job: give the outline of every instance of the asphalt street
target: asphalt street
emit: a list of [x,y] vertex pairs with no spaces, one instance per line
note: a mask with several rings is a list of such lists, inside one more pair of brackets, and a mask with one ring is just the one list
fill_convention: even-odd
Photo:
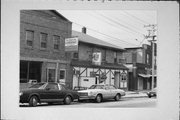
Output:
[[[37,106],[38,107],[50,107],[59,108],[57,107],[62,108],[137,108],[156,107],[157,99],[155,98],[141,97],[143,98],[124,98],[122,97],[120,101],[108,100],[104,101],[100,103],[96,103],[92,101],[77,102],[73,102],[69,105],[65,105],[62,103],[58,103],[50,105],[49,105],[45,103],[43,103]],[[26,104],[22,105],[19,106],[21,107],[28,107],[28,105]]]

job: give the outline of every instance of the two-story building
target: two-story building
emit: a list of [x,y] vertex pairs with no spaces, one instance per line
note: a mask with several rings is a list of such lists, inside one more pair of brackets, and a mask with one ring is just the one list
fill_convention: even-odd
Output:
[[71,52],[71,65],[73,73],[72,76],[72,88],[77,87],[75,86],[85,87],[89,87],[94,84],[107,84],[114,85],[119,88],[126,89],[127,89],[128,85],[128,68],[126,68],[123,64],[123,53],[124,49],[120,47],[116,46],[93,37],[86,34],[86,28],[82,28],[82,32],[72,31],[72,37],[77,37],[78,39],[78,51]]
[[[124,56],[126,60],[126,67],[130,68],[129,69],[129,82],[128,86],[129,90],[144,90],[151,89],[152,79],[152,47],[150,45],[144,44],[143,43],[142,47],[126,48],[126,51],[124,52]],[[155,76],[155,80],[154,82],[156,87],[156,74]],[[156,68],[156,63],[155,65],[155,70]]]
[[66,59],[65,48],[65,38],[67,38],[71,37],[71,35],[72,23],[67,19],[56,11],[54,10],[21,10],[20,13],[20,82],[21,84],[33,81],[38,82],[55,82],[60,80],[62,83],[66,78],[67,83],[71,78],[67,75],[69,68],[69,63]]

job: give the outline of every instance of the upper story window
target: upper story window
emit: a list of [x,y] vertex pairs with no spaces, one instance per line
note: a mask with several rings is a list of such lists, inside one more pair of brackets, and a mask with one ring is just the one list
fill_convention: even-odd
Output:
[[26,30],[26,42],[27,46],[32,47],[33,46],[34,36],[34,31]]
[[55,50],[59,50],[60,40],[60,36],[55,35],[53,36],[54,48]]
[[41,48],[47,48],[47,39],[48,35],[45,33],[41,33],[40,36],[40,41],[41,43],[40,44]]
[[114,52],[114,63],[117,63],[117,52]]
[[74,59],[78,59],[78,53],[76,51],[74,54],[73,52],[73,57]]
[[149,54],[147,54],[146,63],[149,64]]

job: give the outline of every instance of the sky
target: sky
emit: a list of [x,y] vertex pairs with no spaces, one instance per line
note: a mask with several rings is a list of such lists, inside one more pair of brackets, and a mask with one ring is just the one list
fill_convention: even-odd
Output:
[[82,27],[86,27],[87,31],[86,31],[88,35],[110,43],[125,48],[134,47],[138,47],[142,46],[143,42],[145,44],[149,44],[148,39],[145,39],[144,35],[148,35],[148,29],[152,29],[149,27],[144,27],[146,24],[146,26],[150,24],[156,24],[157,26],[157,15],[156,11],[148,10],[150,11],[140,10],[56,10],[65,17],[72,22],[72,30],[78,31],[80,32],[82,31]]

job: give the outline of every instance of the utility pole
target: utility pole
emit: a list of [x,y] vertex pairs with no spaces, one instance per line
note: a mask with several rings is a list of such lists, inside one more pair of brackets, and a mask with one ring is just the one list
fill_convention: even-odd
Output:
[[151,89],[155,88],[154,87],[154,78],[155,72],[154,74],[155,69],[154,71],[155,64],[154,66],[155,61],[154,57],[155,59],[154,52],[154,47],[155,49],[154,44],[155,40],[156,42],[155,37],[156,37],[155,33],[156,29],[155,30],[156,25],[152,24],[153,25],[149,24],[151,25],[146,25],[143,27],[148,27],[152,28],[147,31],[149,32],[147,36],[144,37],[148,38],[152,38],[152,39],[148,41],[151,42],[152,48],[152,80]]

